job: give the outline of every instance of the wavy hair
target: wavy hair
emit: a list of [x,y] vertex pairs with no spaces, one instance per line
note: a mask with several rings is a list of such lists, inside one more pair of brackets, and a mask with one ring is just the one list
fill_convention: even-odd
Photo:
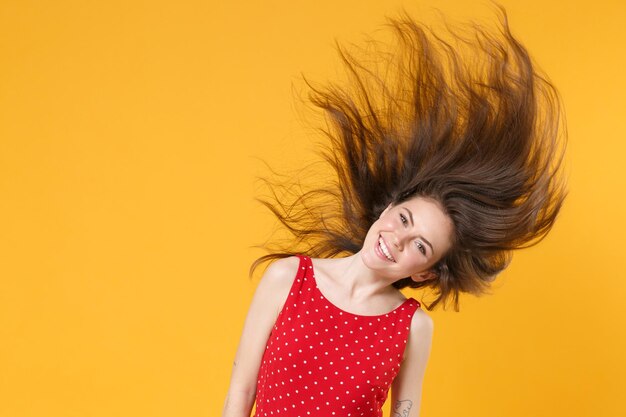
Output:
[[438,33],[405,13],[387,22],[395,37],[386,50],[373,40],[357,53],[337,44],[339,55],[348,75],[348,83],[316,86],[305,78],[310,102],[324,114],[325,122],[319,153],[332,172],[332,180],[322,186],[304,190],[297,179],[279,181],[262,178],[272,191],[268,198],[256,198],[270,210],[289,233],[288,238],[264,246],[270,253],[257,259],[251,266],[250,275],[264,262],[301,253],[314,257],[330,257],[357,253],[361,248],[368,229],[389,203],[398,204],[419,195],[437,201],[454,225],[453,245],[434,267],[435,279],[415,283],[409,276],[394,283],[395,288],[430,287],[435,295],[434,301],[426,306],[430,310],[443,301],[444,310],[449,299],[453,299],[455,311],[459,311],[459,292],[481,295],[489,292],[490,284],[509,263],[514,250],[531,246],[543,239],[553,226],[567,192],[562,167],[566,133],[560,97],[554,86],[537,68],[525,47],[511,34],[505,9],[499,5],[498,31],[490,31],[475,23],[454,27],[446,23],[444,32]]

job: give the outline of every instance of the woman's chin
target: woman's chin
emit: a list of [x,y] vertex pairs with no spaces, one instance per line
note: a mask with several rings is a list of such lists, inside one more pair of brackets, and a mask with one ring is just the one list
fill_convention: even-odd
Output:
[[380,260],[377,256],[374,250],[366,251],[362,250],[360,253],[363,264],[369,268],[369,269],[376,270],[380,269]]

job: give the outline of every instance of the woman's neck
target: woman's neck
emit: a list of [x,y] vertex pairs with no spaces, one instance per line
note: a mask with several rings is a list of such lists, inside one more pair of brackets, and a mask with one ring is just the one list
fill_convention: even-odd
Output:
[[354,300],[361,300],[380,295],[397,294],[397,290],[392,286],[394,280],[378,275],[364,264],[360,252],[343,258],[335,258],[325,259],[322,261],[323,271],[332,282],[341,287],[347,297]]

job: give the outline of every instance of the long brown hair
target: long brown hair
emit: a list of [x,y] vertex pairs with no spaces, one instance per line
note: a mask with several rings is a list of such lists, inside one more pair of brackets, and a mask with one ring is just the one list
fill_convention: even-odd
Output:
[[270,209],[289,233],[290,238],[264,246],[272,252],[257,259],[250,268],[250,276],[262,262],[302,253],[316,258],[358,253],[369,228],[389,203],[397,204],[416,196],[432,198],[438,202],[454,224],[453,246],[435,266],[436,279],[416,283],[408,277],[395,282],[395,288],[430,286],[436,295],[428,310],[452,297],[455,310],[459,311],[459,292],[481,295],[488,292],[490,284],[509,263],[512,251],[537,244],[552,228],[566,194],[562,165],[566,133],[558,92],[548,79],[540,73],[524,46],[511,34],[505,9],[499,5],[499,31],[493,32],[473,23],[455,28],[447,24],[444,33],[437,33],[405,14],[388,22],[395,36],[391,49],[361,50],[361,57],[337,44],[339,55],[350,79],[349,83],[317,86],[305,79],[311,103],[325,114],[324,142],[320,142],[322,159],[332,168],[333,180],[321,187],[292,193],[297,179],[280,183],[264,179],[272,191],[271,197],[257,199]]

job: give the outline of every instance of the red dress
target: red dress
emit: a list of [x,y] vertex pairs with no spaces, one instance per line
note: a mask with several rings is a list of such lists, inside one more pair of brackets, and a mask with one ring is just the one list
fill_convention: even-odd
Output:
[[411,297],[390,313],[373,316],[366,316],[349,313],[332,304],[318,289],[311,260],[309,256],[299,255],[300,261],[299,268],[288,296],[269,337],[260,368],[257,384],[256,408],[255,417],[310,417],[355,416],[378,417],[382,416],[381,408],[387,397],[390,386],[399,369],[402,356],[407,342],[412,316],[421,304]]

